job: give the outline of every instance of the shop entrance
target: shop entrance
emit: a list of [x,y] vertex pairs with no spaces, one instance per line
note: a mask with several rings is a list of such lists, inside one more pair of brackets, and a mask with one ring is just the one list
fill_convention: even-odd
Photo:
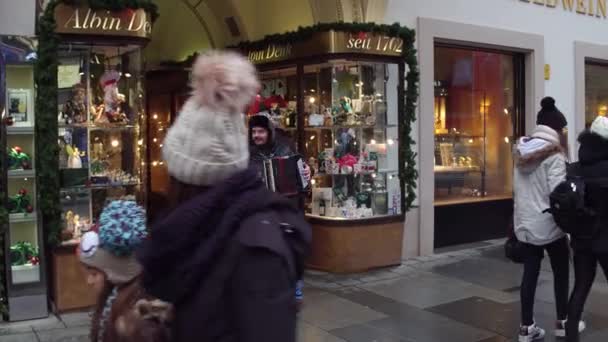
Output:
[[512,220],[513,210],[512,181],[513,168],[512,145],[524,132],[525,82],[525,54],[435,44],[435,103],[434,107],[435,159],[434,168],[435,178],[435,248],[486,240],[505,236]]

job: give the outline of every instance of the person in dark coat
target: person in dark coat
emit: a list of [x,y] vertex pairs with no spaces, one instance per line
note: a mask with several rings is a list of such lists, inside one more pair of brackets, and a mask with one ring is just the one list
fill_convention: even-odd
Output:
[[[251,117],[249,121],[249,140],[252,165],[258,173],[259,177],[263,177],[263,161],[279,157],[287,157],[295,155],[295,146],[286,133],[275,125],[267,115],[259,114]],[[291,203],[300,209],[303,214],[304,210],[304,202],[303,193],[299,195],[288,197]],[[302,306],[303,296],[303,281],[298,279],[295,295],[298,305],[298,309]],[[311,177],[310,167],[304,162],[304,176],[307,181],[310,181]]]
[[582,223],[576,233],[572,235],[572,248],[574,252],[575,286],[570,299],[568,319],[566,326],[567,341],[576,342],[580,340],[578,327],[576,323],[581,319],[585,303],[595,279],[598,262],[604,271],[604,274],[608,276],[608,117],[598,117],[593,123],[590,129],[585,131],[580,135],[578,140],[580,144],[579,153],[578,173],[585,180],[585,204],[588,208],[592,209],[596,216],[588,222]]
[[171,212],[152,227],[150,237],[137,254],[143,267],[142,284],[149,293],[174,305],[174,314],[172,334],[174,342],[295,342],[296,321],[295,282],[301,275],[311,239],[310,227],[299,212],[285,199],[268,191],[249,164],[249,150],[246,125],[241,110],[250,102],[259,87],[255,69],[246,59],[236,53],[212,52],[198,57],[193,69],[193,95],[186,103],[164,142],[163,153],[171,178],[171,187],[168,201]]
[[258,114],[252,116],[249,120],[249,138],[251,158],[252,164],[259,170],[261,170],[263,161],[277,157],[287,157],[295,155],[295,146],[282,130],[276,127],[267,115]]

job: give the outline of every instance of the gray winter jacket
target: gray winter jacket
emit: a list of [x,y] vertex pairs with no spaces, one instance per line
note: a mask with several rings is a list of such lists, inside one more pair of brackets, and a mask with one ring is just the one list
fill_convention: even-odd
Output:
[[545,209],[549,208],[549,196],[558,184],[565,180],[567,159],[559,143],[559,135],[552,129],[542,125],[537,127],[533,136],[521,138],[515,150],[516,165],[514,173],[514,222],[515,234],[520,241],[534,245],[541,246],[551,243],[565,236],[564,232],[559,229],[550,213],[542,213]]

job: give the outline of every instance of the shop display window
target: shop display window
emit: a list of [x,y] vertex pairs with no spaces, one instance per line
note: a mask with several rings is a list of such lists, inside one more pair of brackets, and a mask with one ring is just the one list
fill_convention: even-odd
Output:
[[608,84],[606,81],[608,78],[608,65],[588,62],[585,65],[585,102],[586,106],[585,111],[585,124],[587,128],[590,127],[594,119],[598,116],[608,116]]
[[118,199],[145,201],[143,190],[146,148],[144,126],[144,93],[142,85],[141,53],[138,47],[128,47],[81,46],[61,48],[58,72],[58,121],[59,129],[61,200],[63,211],[63,225],[62,238],[65,244],[77,243],[81,235],[94,227],[101,211],[108,201]]
[[[295,68],[261,72],[263,87],[261,97],[284,99],[284,103],[276,100],[280,119],[274,121],[292,138],[291,142],[298,147],[298,151],[313,173],[311,189],[307,196],[305,207],[308,217],[339,220],[376,218],[401,214],[401,192],[398,177],[397,116],[397,94],[396,65],[381,63],[338,60],[303,66],[301,75],[297,75]],[[301,86],[300,99],[297,93],[299,79]],[[394,67],[393,73],[389,72],[389,67]],[[386,84],[394,84],[390,89]],[[296,125],[303,122],[302,127]]]
[[8,259],[11,269],[11,285],[39,283],[41,279],[40,260],[40,249],[41,237],[39,233],[38,211],[36,189],[34,118],[35,113],[34,102],[35,95],[34,78],[34,66],[30,63],[20,63],[6,65],[6,107],[5,111],[6,119],[5,159],[7,185],[6,190],[7,199],[6,208],[9,214],[9,242]]
[[434,109],[435,129],[435,200],[437,205],[493,199],[507,199],[512,197],[512,172],[513,168],[512,147],[516,136],[515,129],[518,118],[517,111],[519,105],[516,101],[518,86],[516,81],[519,56],[511,54],[441,46],[436,46],[435,51],[435,104]]

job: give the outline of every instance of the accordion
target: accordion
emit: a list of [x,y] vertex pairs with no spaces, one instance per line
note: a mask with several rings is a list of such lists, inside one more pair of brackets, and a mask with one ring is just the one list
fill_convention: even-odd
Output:
[[308,182],[304,176],[304,163],[300,155],[295,155],[288,157],[277,157],[263,161],[262,174],[262,178],[264,182],[269,190],[278,193],[288,196],[293,196],[305,191],[308,187]]

